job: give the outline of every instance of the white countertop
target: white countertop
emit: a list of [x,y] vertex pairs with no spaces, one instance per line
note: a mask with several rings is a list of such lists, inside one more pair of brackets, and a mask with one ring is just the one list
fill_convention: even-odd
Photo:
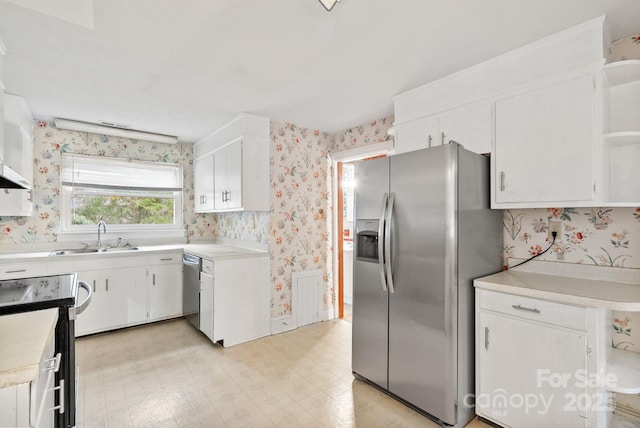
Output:
[[213,261],[227,259],[251,257],[267,257],[269,252],[262,250],[226,244],[210,243],[198,243],[196,244],[182,244],[138,246],[139,250],[125,251],[116,251],[105,253],[90,253],[59,256],[50,256],[51,251],[29,252],[21,252],[0,254],[0,263],[33,260],[45,260],[49,261],[58,260],[65,260],[69,258],[84,258],[107,257],[114,257],[128,255],[145,255],[152,252],[183,251]]
[[58,317],[58,308],[0,316],[0,388],[12,386],[33,381],[39,377],[39,366],[47,341],[54,333]]
[[[570,273],[562,267],[556,268],[559,263],[547,263],[544,268],[540,269],[541,264],[546,262],[539,262],[533,269],[517,268],[476,279],[473,284],[477,288],[542,299],[582,306],[624,311],[640,311],[640,284],[628,281],[628,273],[623,273],[624,279],[613,270],[603,270],[601,275],[591,274],[590,267],[586,267],[582,276],[574,264]],[[549,273],[541,273],[541,269]]]

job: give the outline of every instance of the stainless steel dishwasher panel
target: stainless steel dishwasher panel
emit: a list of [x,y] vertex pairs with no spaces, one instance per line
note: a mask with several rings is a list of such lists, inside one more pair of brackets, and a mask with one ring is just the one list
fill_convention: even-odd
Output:
[[183,259],[183,312],[186,319],[199,330],[200,328],[199,316],[200,294],[200,282],[201,258],[184,252]]

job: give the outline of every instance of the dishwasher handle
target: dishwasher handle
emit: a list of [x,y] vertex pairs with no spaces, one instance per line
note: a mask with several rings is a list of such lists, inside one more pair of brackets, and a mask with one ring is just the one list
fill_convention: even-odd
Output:
[[200,266],[201,262],[201,258],[200,257],[189,255],[191,254],[183,254],[183,264],[194,265]]

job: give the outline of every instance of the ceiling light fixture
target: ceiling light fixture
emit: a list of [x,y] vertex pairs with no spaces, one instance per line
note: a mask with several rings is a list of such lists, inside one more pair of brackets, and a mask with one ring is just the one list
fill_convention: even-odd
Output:
[[146,141],[170,144],[175,144],[179,141],[176,136],[155,133],[136,130],[117,125],[105,124],[98,124],[59,118],[55,118],[54,123],[56,128],[61,129],[93,133],[101,135],[107,135]]
[[331,11],[337,2],[342,1],[340,0],[319,0],[322,5],[324,6],[327,11]]

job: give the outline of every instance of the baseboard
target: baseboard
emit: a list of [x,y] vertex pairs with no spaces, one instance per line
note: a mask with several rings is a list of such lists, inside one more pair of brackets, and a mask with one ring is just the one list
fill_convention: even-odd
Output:
[[285,316],[274,318],[272,318],[271,323],[271,333],[272,335],[281,333],[293,330],[297,328],[297,326],[292,316]]

